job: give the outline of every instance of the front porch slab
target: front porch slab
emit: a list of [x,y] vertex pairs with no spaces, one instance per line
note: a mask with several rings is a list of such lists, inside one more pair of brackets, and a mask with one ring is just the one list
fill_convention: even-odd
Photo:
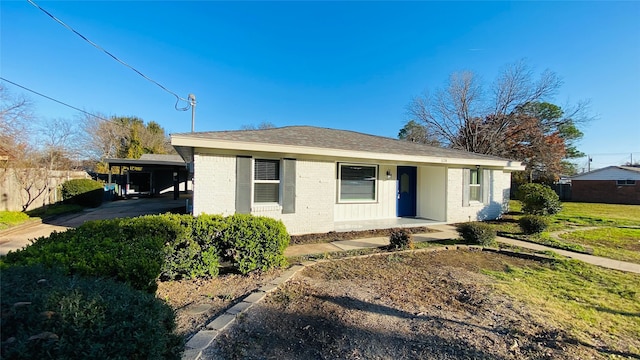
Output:
[[338,221],[334,222],[334,228],[336,232],[358,231],[379,229],[396,228],[405,228],[431,226],[445,224],[444,222],[429,219],[402,217],[398,217],[394,218],[384,219],[362,220]]

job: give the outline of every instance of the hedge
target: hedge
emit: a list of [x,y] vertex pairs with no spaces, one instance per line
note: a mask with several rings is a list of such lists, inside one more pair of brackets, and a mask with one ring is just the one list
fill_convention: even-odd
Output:
[[101,205],[103,200],[104,194],[103,183],[89,179],[73,179],[67,181],[62,184],[62,197],[65,203],[70,204],[75,204],[90,207],[96,207]]
[[180,359],[184,341],[174,333],[175,323],[173,310],[161,300],[152,295],[137,291],[124,284],[105,279],[76,276],[67,276],[63,270],[36,265],[27,267],[17,266],[3,270],[0,288],[2,359]]
[[246,214],[236,214],[227,218],[227,229],[222,233],[223,259],[233,262],[235,266],[241,273],[245,274],[254,270],[266,270],[273,267],[286,266],[284,251],[290,242],[290,238],[282,222],[268,217],[258,217]]
[[18,265],[28,265],[41,264],[49,268],[58,267],[68,274],[73,275],[98,276],[124,282],[136,289],[154,293],[157,287],[156,281],[163,265],[163,253],[164,239],[153,234],[141,232],[135,233],[129,228],[120,226],[122,219],[90,221],[75,229],[71,229],[64,232],[54,232],[48,237],[41,237],[32,244],[17,252],[9,252],[1,261],[2,267]]
[[230,261],[237,270],[244,274],[254,270],[263,270],[286,265],[284,250],[288,245],[290,238],[283,223],[270,218],[247,215],[235,215],[225,218],[214,215],[202,215],[196,218],[189,215],[164,214],[131,218],[91,221],[77,228],[38,239],[31,245],[17,252],[11,252],[4,258],[0,259],[0,267],[19,265],[43,264],[48,267],[59,267],[68,274],[111,278],[126,283],[139,290],[154,292],[157,288],[157,280],[170,280],[213,277],[218,275],[220,258]]

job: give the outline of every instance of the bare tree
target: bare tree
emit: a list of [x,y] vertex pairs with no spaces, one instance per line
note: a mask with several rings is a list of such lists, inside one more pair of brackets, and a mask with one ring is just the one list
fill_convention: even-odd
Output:
[[27,98],[13,95],[0,83],[0,141],[6,148],[29,142],[28,136],[30,133],[30,124],[33,119],[32,104]]
[[253,124],[245,124],[240,127],[241,130],[262,130],[266,129],[275,128],[276,126],[272,123],[268,121],[261,121],[257,126]]
[[[512,115],[518,107],[531,102],[540,101],[552,95],[562,83],[556,74],[550,71],[544,71],[537,80],[533,81],[533,72],[523,61],[506,66],[491,86],[489,92],[485,91],[477,76],[470,72],[455,73],[450,78],[446,88],[436,91],[433,95],[427,94],[416,98],[408,105],[408,114],[424,126],[445,146],[478,153],[491,154],[495,152],[494,146],[508,127],[514,124],[517,119]],[[491,115],[492,119],[490,124],[484,120]]]

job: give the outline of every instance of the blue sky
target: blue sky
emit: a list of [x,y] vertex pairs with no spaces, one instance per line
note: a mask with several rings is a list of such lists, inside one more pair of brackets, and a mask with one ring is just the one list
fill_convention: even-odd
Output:
[[[640,161],[640,2],[279,2],[39,1],[35,2],[93,41],[184,98],[190,93],[197,95],[196,131],[237,129],[242,125],[268,121],[278,126],[309,125],[345,129],[393,137],[408,119],[405,108],[414,96],[443,86],[451,73],[470,69],[489,84],[504,65],[523,59],[538,72],[549,69],[561,76],[565,83],[552,101],[561,106],[583,100],[591,100],[591,112],[599,118],[583,128],[585,135],[578,148],[594,157],[594,168],[626,160],[631,152]],[[0,70],[2,77],[90,112],[108,115],[135,116],[160,123],[169,133],[191,130],[191,111],[181,112],[174,110],[175,98],[94,48],[25,1],[1,1]],[[78,112],[31,94],[40,118],[78,118]],[[25,93],[21,89],[5,84],[13,93]]]

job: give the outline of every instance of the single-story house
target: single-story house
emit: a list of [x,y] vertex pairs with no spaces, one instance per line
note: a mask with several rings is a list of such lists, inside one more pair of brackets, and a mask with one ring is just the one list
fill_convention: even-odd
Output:
[[622,166],[610,166],[571,177],[571,183],[572,201],[620,204],[640,204],[640,167]]
[[306,126],[290,126],[270,129],[187,133],[171,134],[171,143],[186,162],[193,164],[193,213],[223,214],[247,213],[281,219],[291,234],[297,234],[404,226],[418,226],[436,223],[448,223],[498,218],[508,206],[511,172],[525,169],[521,163],[501,158],[442,148],[350,131]]

